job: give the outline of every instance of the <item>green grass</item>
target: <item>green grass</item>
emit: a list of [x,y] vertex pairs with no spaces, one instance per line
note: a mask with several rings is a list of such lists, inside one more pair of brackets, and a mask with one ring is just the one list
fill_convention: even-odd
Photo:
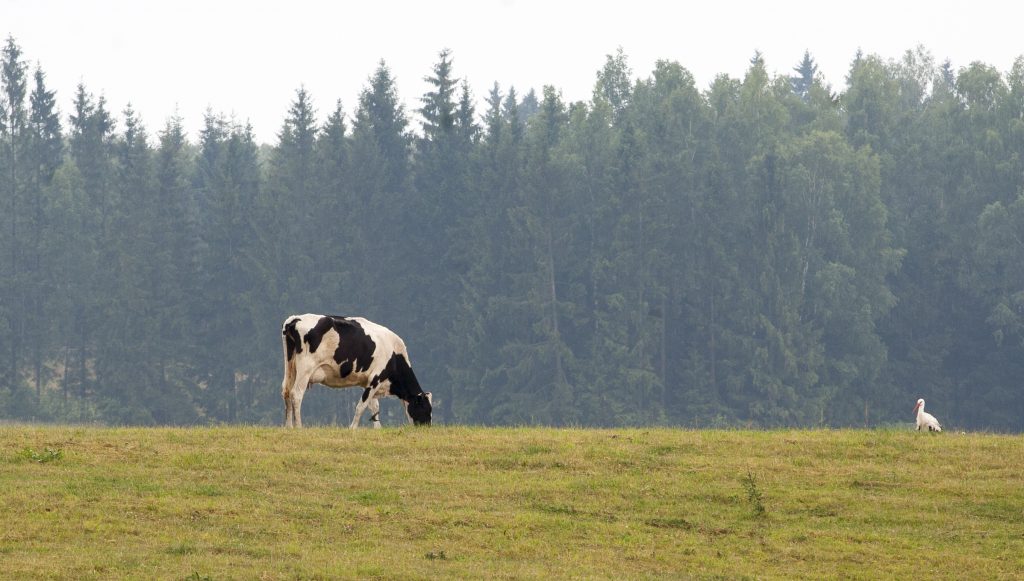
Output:
[[663,429],[592,430],[454,428],[359,430],[317,428],[298,430],[258,427],[122,429],[6,425],[0,428],[0,579],[188,579],[695,578],[840,578],[1019,579],[1024,572],[1024,440],[1021,436],[885,431],[698,431]]

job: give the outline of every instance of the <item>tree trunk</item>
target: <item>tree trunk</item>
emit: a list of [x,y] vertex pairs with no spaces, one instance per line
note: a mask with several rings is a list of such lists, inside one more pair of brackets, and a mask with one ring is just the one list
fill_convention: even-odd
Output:
[[11,261],[11,268],[10,281],[12,286],[11,309],[11,319],[12,340],[10,341],[9,388],[13,394],[18,382],[18,338],[22,337],[19,327],[22,308],[18,304],[20,286],[19,282],[18,261],[17,219],[18,215],[17,204],[17,186],[16,175],[17,157],[15,143],[15,129],[11,126],[9,143],[10,151],[10,173],[9,177],[11,205],[10,227]]
[[668,314],[668,291],[662,296],[661,307],[660,351],[659,372],[661,383],[661,387],[660,406],[663,411],[666,406],[667,376],[667,336]]
[[560,334],[558,317],[557,296],[557,288],[555,276],[555,263],[553,249],[553,235],[549,227],[547,241],[548,277],[549,297],[552,321],[552,331],[555,342],[555,376],[559,382],[565,382],[565,376],[563,368],[561,351],[560,346]]
[[717,401],[721,401],[721,397],[717,380],[717,357],[716,336],[715,331],[717,323],[716,318],[716,314],[715,291],[713,283],[710,301],[709,347],[710,373],[710,378],[712,391]]
[[86,396],[87,375],[86,348],[86,333],[84,325],[80,335],[79,356],[79,395],[83,400]]
[[64,365],[63,370],[62,387],[64,403],[67,403],[69,392],[69,383],[70,375],[69,377],[70,357],[70,342],[65,341]]

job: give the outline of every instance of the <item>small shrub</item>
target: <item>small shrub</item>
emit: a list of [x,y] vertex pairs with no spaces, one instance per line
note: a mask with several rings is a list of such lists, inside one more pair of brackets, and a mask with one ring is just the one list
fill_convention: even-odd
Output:
[[766,512],[763,502],[763,496],[761,492],[758,488],[753,474],[748,471],[747,475],[742,480],[743,486],[747,493],[747,497],[755,517],[763,517]]
[[426,553],[425,557],[430,560],[447,560],[448,556],[444,550],[436,551],[438,552],[432,551]]

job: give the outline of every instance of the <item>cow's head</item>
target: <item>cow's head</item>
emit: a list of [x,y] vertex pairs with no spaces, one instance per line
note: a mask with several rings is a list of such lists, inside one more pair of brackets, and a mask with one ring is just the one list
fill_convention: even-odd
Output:
[[412,397],[408,404],[407,409],[409,416],[412,418],[415,425],[430,425],[432,413],[432,398],[430,392],[424,392]]

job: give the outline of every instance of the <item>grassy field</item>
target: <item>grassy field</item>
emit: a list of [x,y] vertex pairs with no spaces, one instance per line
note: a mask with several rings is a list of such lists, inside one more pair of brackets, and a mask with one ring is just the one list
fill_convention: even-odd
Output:
[[129,429],[0,425],[0,579],[199,579],[690,578],[901,578],[1020,579],[1024,576],[1024,437],[980,434],[933,434],[898,431],[732,431],[443,428],[364,430],[254,427]]

